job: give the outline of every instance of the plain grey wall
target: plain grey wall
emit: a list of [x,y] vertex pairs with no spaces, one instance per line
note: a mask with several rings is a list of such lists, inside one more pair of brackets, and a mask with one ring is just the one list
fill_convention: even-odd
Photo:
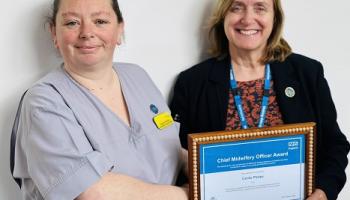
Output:
[[[115,60],[137,63],[146,69],[162,92],[167,98],[177,74],[206,57],[205,35],[203,26],[210,13],[213,0],[148,0],[144,1],[128,0],[120,0],[121,7],[125,18],[125,40],[123,45],[116,50]],[[0,10],[1,22],[0,53],[2,63],[0,77],[1,96],[0,101],[0,152],[2,161],[0,163],[0,199],[20,199],[19,190],[11,178],[9,168],[9,149],[10,131],[19,99],[22,92],[40,77],[59,64],[61,60],[57,53],[53,48],[49,34],[44,26],[45,18],[49,10],[51,0],[14,0],[3,2]],[[348,66],[350,54],[350,29],[348,25],[350,3],[345,0],[340,0],[333,2],[322,0],[284,0],[283,3],[286,16],[285,37],[296,52],[318,59],[324,64],[325,74],[329,82],[339,115],[339,123],[345,134],[350,138],[350,106],[347,102],[347,77],[350,71]],[[350,199],[350,184],[348,183],[338,199]],[[346,174],[350,174],[349,168]]]

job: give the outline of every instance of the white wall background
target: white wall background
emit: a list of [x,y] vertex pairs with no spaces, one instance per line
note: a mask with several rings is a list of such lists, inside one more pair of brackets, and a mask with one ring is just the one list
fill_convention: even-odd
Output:
[[[126,24],[125,41],[116,53],[115,60],[136,63],[144,67],[167,99],[177,73],[206,58],[205,47],[205,34],[203,30],[203,25],[210,14],[212,0],[147,0],[143,1],[131,0],[120,0],[121,7],[124,14]],[[20,96],[33,82],[60,63],[60,59],[52,46],[49,34],[44,26],[45,18],[49,10],[51,0],[13,0],[2,2],[0,9],[1,28],[0,35],[0,51],[1,61],[0,70],[0,158],[0,200],[7,200],[20,199],[19,190],[11,178],[9,168],[9,149],[10,133],[15,113]],[[346,0],[329,1],[321,0],[284,0],[283,3],[286,15],[285,37],[289,42],[296,52],[318,59],[324,64],[326,76],[329,82],[339,115],[339,123],[345,134],[350,138],[350,116],[349,91],[348,86],[350,70],[350,28],[348,20],[350,16],[350,2]],[[350,183],[347,184],[338,198],[342,200],[350,199]],[[346,173],[350,176],[349,168]]]

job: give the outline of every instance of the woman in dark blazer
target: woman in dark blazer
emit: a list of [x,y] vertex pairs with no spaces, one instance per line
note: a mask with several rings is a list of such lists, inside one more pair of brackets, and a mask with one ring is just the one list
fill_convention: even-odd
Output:
[[[267,93],[268,102],[266,117],[262,126],[266,126],[313,121],[317,123],[317,133],[316,190],[307,200],[326,199],[335,200],[346,182],[345,169],[348,163],[347,156],[349,149],[349,143],[337,124],[337,115],[327,82],[324,77],[322,65],[317,61],[304,56],[292,53],[288,43],[281,37],[284,18],[280,0],[249,1],[245,0],[219,0],[215,11],[210,22],[209,38],[212,45],[212,52],[214,57],[200,63],[183,72],[179,76],[174,88],[174,95],[170,106],[175,120],[181,123],[180,137],[183,147],[187,148],[187,134],[192,133],[257,127],[263,99],[267,67],[271,70],[271,86]],[[242,104],[247,122],[247,127],[243,127],[235,99],[237,95],[242,99]],[[233,76],[238,86],[237,90],[231,85]]]

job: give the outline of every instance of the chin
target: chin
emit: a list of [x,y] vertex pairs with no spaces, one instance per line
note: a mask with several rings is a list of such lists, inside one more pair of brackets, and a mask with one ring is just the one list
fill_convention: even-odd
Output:
[[84,55],[77,59],[77,63],[81,63],[83,65],[95,65],[102,61],[101,58],[100,58],[95,55]]
[[100,63],[100,61],[96,60],[84,59],[86,60],[79,60],[75,62],[77,65],[88,67],[90,66],[94,66]]
[[244,51],[251,51],[260,50],[262,45],[258,44],[243,44],[242,45],[238,45],[235,47],[239,50]]

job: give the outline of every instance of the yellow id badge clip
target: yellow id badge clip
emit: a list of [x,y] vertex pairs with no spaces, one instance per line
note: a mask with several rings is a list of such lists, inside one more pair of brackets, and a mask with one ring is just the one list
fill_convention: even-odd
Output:
[[174,122],[172,117],[169,112],[165,112],[161,113],[157,115],[153,118],[153,120],[158,129],[162,130],[163,129],[173,124]]

